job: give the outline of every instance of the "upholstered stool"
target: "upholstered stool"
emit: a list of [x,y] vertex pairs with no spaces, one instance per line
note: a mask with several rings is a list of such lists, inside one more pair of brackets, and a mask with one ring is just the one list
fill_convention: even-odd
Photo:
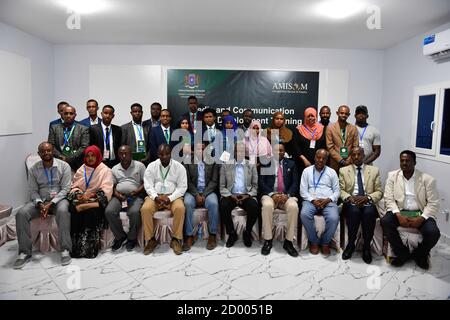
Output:
[[0,205],[0,219],[2,219],[6,218],[10,216],[12,211],[12,207],[7,205],[1,204]]
[[[246,214],[245,210],[239,207],[235,207],[232,211],[231,214],[235,231],[236,231],[238,238],[238,239],[242,239],[242,234],[246,227],[247,214]],[[252,239],[255,240],[259,240],[259,229],[258,220],[254,225],[252,229]],[[228,238],[228,233],[224,238],[225,242]]]
[[[374,231],[374,235],[371,244],[371,248],[372,252],[378,255],[383,255],[383,231],[381,225],[381,221],[379,217],[378,219],[377,217]],[[362,251],[364,240],[363,242],[362,231],[361,226],[360,226],[357,233],[356,242],[356,250],[358,251]],[[344,241],[345,242],[341,243],[341,248],[345,248],[348,242],[348,233],[347,230],[344,236]],[[345,220],[344,218],[344,222],[345,224]]]
[[170,243],[173,235],[173,213],[169,210],[165,210],[163,211],[158,211],[154,213],[153,218],[155,237],[155,239],[161,243],[161,244],[166,243]]
[[[275,240],[284,241],[286,236],[287,230],[287,223],[288,223],[286,211],[284,210],[279,209],[275,209],[273,213],[272,234],[272,239]],[[294,233],[294,240],[295,242],[297,231],[295,229]],[[263,233],[264,233],[262,230],[262,238],[264,238]],[[297,229],[297,226],[294,228]]]
[[[418,229],[414,228],[410,228],[398,227],[397,229],[399,232],[400,237],[403,243],[409,250],[411,252],[417,247],[419,243],[421,243],[423,239],[422,235]],[[396,257],[396,256],[389,242],[384,238],[383,252],[385,256],[388,261],[392,258]]]
[[[325,218],[321,215],[315,215],[314,218],[315,226],[318,237],[320,238],[323,233],[325,230]],[[332,248],[336,249],[337,252],[340,252],[341,248],[340,241],[340,223],[339,223],[332,239],[330,245]],[[307,249],[309,244],[307,234],[305,229],[302,225],[301,232],[301,247],[300,245],[301,250],[303,250]]]
[[58,234],[58,229],[55,217],[54,215],[48,215],[46,219],[36,218],[31,220],[30,226],[31,238],[33,248],[41,252],[55,251],[59,251]]
[[0,246],[2,246],[5,242],[16,239],[16,233],[15,218],[10,216],[0,219]]

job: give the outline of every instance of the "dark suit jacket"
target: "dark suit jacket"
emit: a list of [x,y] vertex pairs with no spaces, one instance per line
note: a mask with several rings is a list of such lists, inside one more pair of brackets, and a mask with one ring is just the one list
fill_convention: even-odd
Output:
[[[113,146],[114,150],[115,158],[114,160],[102,160],[106,165],[111,168],[120,162],[118,159],[118,150],[121,144],[122,136],[122,131],[120,127],[115,125],[111,125],[111,130],[112,128],[111,137],[113,140]],[[90,145],[95,145],[101,149],[102,156],[104,151],[104,140],[103,129],[101,124],[90,126],[89,130],[90,140]]]
[[[218,190],[219,176],[219,168],[217,164],[205,164],[205,183],[206,187],[203,193],[205,197]],[[185,164],[187,174],[188,186],[187,192],[193,195],[194,197],[199,194],[197,187],[198,183],[198,164],[191,163],[193,164]]]
[[[121,126],[122,131],[122,135],[121,144],[130,146],[132,152],[136,152],[137,148],[136,143],[136,137],[134,127],[132,123],[132,121]],[[143,138],[145,142],[147,148],[148,144],[149,127],[142,124],[143,128]],[[148,148],[146,151],[148,155]]]
[[[145,127],[147,127],[147,130],[151,130],[152,126],[153,128],[152,121],[153,120],[149,119],[144,121],[143,120],[142,125]],[[160,120],[157,121],[158,125],[160,125]]]
[[[150,154],[150,160],[153,161],[157,159],[157,152],[159,145],[166,143],[167,143],[161,125],[152,128],[149,132],[148,138],[147,142],[148,142],[147,150],[149,150]],[[172,149],[178,142],[174,141],[170,141],[170,145]],[[172,138],[173,129],[172,125],[171,127],[170,125],[170,135]]]
[[[88,117],[84,119],[79,122],[81,124],[89,128],[91,125],[90,121],[90,117]],[[97,117],[97,124],[101,124],[102,119],[99,117]]]
[[[68,142],[68,144],[74,152],[68,159],[68,163],[75,172],[82,164],[83,162],[83,152],[86,147],[89,146],[89,129],[81,124],[74,123],[75,128]],[[54,156],[61,159],[62,153],[61,147],[64,143],[64,127],[62,123],[51,125],[48,138],[48,142],[54,146]]]
[[[285,159],[282,161],[283,165],[283,169],[284,193],[292,197],[298,197],[299,187],[299,179],[298,175],[297,168],[294,161],[289,159]],[[278,167],[273,169],[275,170],[274,174],[268,175],[260,175],[258,180],[259,184],[259,189],[261,196],[274,192],[275,174],[277,174]]]

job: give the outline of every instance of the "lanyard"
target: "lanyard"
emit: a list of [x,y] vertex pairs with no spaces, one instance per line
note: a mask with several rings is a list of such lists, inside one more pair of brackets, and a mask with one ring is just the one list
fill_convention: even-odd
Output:
[[[110,142],[110,140],[112,129],[113,128],[109,127],[109,130],[107,137],[104,133],[103,131],[104,138],[105,148]],[[108,127],[106,127],[105,130],[108,129]]]
[[139,136],[139,140],[143,140],[142,135],[142,125],[134,123],[135,126],[138,132]]
[[164,175],[163,170],[162,164],[161,166],[160,164],[160,169],[161,179],[163,180],[163,184],[165,184],[165,181],[169,172],[170,168],[170,164],[168,167]]
[[346,128],[342,129],[340,129],[341,135],[342,145],[345,145],[346,139]]
[[50,189],[52,189],[53,173],[53,167],[51,167],[49,171],[50,171],[50,177],[47,170],[44,165],[44,171],[47,178],[48,184]]
[[68,145],[67,144],[72,134],[75,127],[75,124],[73,124],[73,125],[68,136],[67,137],[67,133],[68,129],[66,127],[64,130],[64,145]]
[[315,192],[323,175],[326,169],[325,167],[322,172],[323,173],[321,173],[317,182],[316,184],[315,179],[315,167],[313,167],[313,182],[314,190]]
[[361,135],[360,136],[360,141],[362,141],[367,128],[367,127],[368,126],[364,127],[364,129]]
[[95,171],[95,167],[94,169],[91,173],[89,179],[87,178],[86,171],[86,165],[84,168],[84,176],[86,187],[86,191],[89,188],[90,182],[92,178]]
[[314,139],[314,137],[317,131],[317,127],[314,131],[311,131],[305,124],[305,127],[311,135],[311,138]]

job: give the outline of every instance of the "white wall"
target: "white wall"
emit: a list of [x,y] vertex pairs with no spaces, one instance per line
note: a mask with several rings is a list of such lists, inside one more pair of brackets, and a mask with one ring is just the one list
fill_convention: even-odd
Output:
[[[56,119],[56,106],[54,102],[54,63],[53,48],[51,44],[4,24],[0,23],[0,50],[8,51],[25,57],[31,60],[32,113],[28,114],[22,110],[16,110],[18,118],[32,117],[32,134],[0,136],[0,151],[1,157],[0,176],[1,182],[0,203],[11,205],[15,207],[22,205],[28,199],[24,160],[29,153],[36,151],[39,143],[47,139],[49,119]],[[13,109],[17,106],[11,105],[8,107]]]
[[[383,96],[382,112],[383,120],[380,128],[383,136],[382,156],[379,162],[386,176],[387,170],[393,170],[399,168],[398,155],[403,149],[410,149],[412,119],[413,95],[413,87],[443,81],[450,81],[450,62],[438,64],[431,61],[422,55],[422,48],[423,38],[427,35],[450,28],[450,23],[426,34],[420,35],[386,50],[384,61]],[[432,175],[436,178],[441,198],[441,211],[450,208],[450,164],[418,158],[417,168]],[[445,214],[439,214],[438,223],[442,233],[450,236],[450,224]]]

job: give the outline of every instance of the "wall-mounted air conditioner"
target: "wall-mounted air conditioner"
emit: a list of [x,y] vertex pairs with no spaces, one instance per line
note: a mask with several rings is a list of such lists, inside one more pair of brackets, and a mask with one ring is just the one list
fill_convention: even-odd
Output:
[[440,61],[446,59],[450,59],[450,29],[446,30],[429,36],[424,39],[423,48],[423,54],[431,59],[435,61]]

